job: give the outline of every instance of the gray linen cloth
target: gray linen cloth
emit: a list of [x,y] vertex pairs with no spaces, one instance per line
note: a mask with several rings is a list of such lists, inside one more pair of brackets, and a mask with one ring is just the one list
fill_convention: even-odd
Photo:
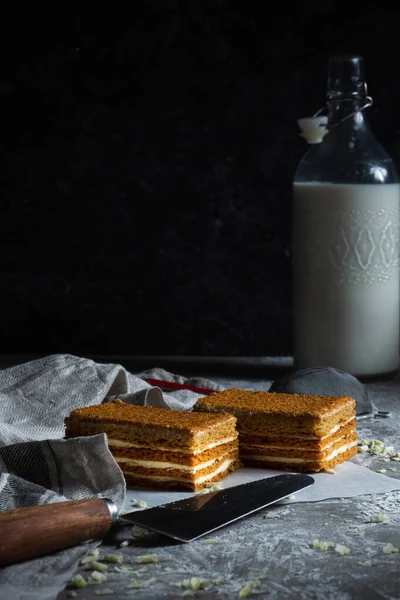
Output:
[[[190,410],[200,395],[185,389],[163,394],[159,388],[151,386],[145,381],[147,377],[214,389],[223,389],[217,384],[200,378],[186,379],[159,369],[153,369],[135,376],[120,365],[96,363],[92,360],[70,355],[53,355],[0,371],[0,511],[28,506],[91,497],[109,497],[122,509],[126,490],[124,477],[108,448],[106,434],[64,440],[64,418],[75,408],[102,403],[118,397],[129,403],[181,410]],[[89,542],[48,556],[0,569],[0,598],[6,600],[49,600],[55,598],[74,572],[78,561],[95,543]]]

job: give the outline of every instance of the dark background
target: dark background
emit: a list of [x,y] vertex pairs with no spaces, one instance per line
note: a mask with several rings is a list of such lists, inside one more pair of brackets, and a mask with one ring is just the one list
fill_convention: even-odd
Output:
[[311,114],[324,103],[327,60],[331,53],[351,52],[364,54],[369,90],[376,102],[368,114],[377,136],[400,165],[399,15],[383,2],[340,4],[327,1],[274,4],[220,0],[137,0],[118,11],[111,5],[79,14],[58,7],[2,15],[2,62],[0,92],[3,101],[1,138],[4,150],[1,167],[3,184],[0,217],[1,261],[0,279],[3,352],[126,354],[247,355],[289,354],[291,350],[290,224],[292,177],[307,144],[298,137],[297,118]]

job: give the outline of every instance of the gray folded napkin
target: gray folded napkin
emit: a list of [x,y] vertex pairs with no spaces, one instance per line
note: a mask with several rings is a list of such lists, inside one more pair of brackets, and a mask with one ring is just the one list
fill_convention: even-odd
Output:
[[[100,364],[88,359],[69,355],[53,355],[0,371],[0,511],[28,506],[91,497],[109,497],[121,508],[124,504],[126,487],[123,475],[107,446],[105,434],[64,440],[64,418],[75,408],[102,403],[118,397],[130,403],[189,411],[201,395],[184,389],[165,394],[158,388],[150,386],[144,378],[169,381],[218,390],[223,388],[213,382],[197,378],[187,379],[156,368],[134,376],[119,364]],[[91,542],[44,557],[0,569],[0,598],[18,600],[53,600],[75,571],[77,561],[96,543]]]
[[273,382],[269,391],[281,393],[287,393],[308,394],[322,396],[348,396],[354,399],[356,403],[356,414],[358,419],[376,416],[386,416],[389,414],[378,410],[370,398],[366,386],[350,373],[330,367],[319,366],[310,368],[296,370],[286,374]]

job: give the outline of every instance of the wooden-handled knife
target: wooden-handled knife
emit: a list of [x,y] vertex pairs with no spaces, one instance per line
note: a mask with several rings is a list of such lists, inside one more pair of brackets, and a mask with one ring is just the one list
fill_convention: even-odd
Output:
[[119,514],[117,507],[110,499],[89,499],[56,503],[12,510],[0,513],[0,565],[3,566],[30,559],[72,546],[91,539],[102,539],[114,524],[135,524],[182,542],[189,542],[263,508],[307,487],[314,483],[314,479],[308,475],[296,474],[284,474],[192,497],[156,507],[130,513]]

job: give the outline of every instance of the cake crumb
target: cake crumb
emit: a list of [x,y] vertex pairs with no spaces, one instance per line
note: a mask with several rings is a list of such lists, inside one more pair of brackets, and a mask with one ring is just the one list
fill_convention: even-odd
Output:
[[88,584],[95,583],[104,583],[107,581],[107,577],[105,574],[95,570],[90,575],[88,579]]
[[239,592],[239,598],[245,598],[249,597],[252,593],[254,588],[258,586],[261,583],[257,580],[248,582],[242,587]]
[[104,555],[104,556],[103,560],[106,562],[113,563],[122,563],[124,559],[124,558],[122,554],[118,554],[111,553]]
[[137,556],[135,560],[136,564],[156,563],[158,560],[158,555],[154,554],[149,554],[147,555]]
[[202,579],[195,576],[175,583],[173,585],[193,591],[204,590],[208,590],[214,586],[214,585],[218,585],[224,583],[224,578],[208,579]]
[[370,522],[387,524],[388,522],[389,524],[389,519],[388,515],[382,513],[378,513],[370,516]]
[[383,468],[379,469],[375,472],[382,474],[385,474],[387,471],[387,469]]
[[208,539],[203,541],[204,544],[209,545],[213,545],[218,543],[216,539],[214,538],[210,539]]
[[111,595],[115,594],[114,590],[113,590],[109,588],[104,588],[102,589],[96,590],[94,593],[99,596]]
[[69,585],[78,589],[82,589],[86,587],[87,583],[83,576],[79,574],[75,574],[71,579],[69,583]]
[[398,553],[398,548],[394,547],[391,543],[389,543],[383,547],[383,553],[385,554]]
[[215,483],[209,483],[208,482],[207,487],[213,491],[223,490],[221,482],[217,482]]
[[93,561],[98,559],[100,555],[100,552],[98,548],[96,548],[88,553],[85,557],[80,560],[80,564],[83,565],[87,564]]
[[350,554],[350,549],[346,546],[340,544],[336,544],[335,548],[334,546],[334,551],[343,556],[346,555]]
[[325,469],[324,471],[325,473],[335,475],[336,473],[336,471],[332,468],[328,468],[330,469]]
[[223,489],[222,485],[219,481],[218,483],[210,483],[206,484],[206,487],[202,489],[197,492],[197,495],[200,495],[209,493],[219,491]]
[[400,452],[396,451],[393,446],[390,445],[386,446],[385,443],[380,440],[376,439],[369,440],[364,438],[358,442],[358,453],[364,453],[368,452],[381,457],[387,462],[388,459],[395,461],[400,461]]
[[202,587],[202,583],[200,579],[196,577],[192,577],[190,581],[190,588],[194,590],[198,590]]
[[315,538],[312,542],[312,546],[316,549],[318,549],[322,551],[322,552],[326,552],[329,549],[334,547],[336,545],[332,542],[324,541],[319,541],[319,540]]
[[321,541],[315,538],[312,542],[312,546],[316,549],[318,549],[324,552],[328,551],[330,549],[334,549],[335,552],[342,555],[346,555],[350,553],[350,549],[343,545],[327,541]]
[[148,507],[147,503],[145,500],[141,500],[133,499],[131,502],[133,506],[133,507],[143,509]]
[[123,548],[128,546],[130,545],[130,541],[128,540],[124,540],[124,541],[120,543],[119,548]]

